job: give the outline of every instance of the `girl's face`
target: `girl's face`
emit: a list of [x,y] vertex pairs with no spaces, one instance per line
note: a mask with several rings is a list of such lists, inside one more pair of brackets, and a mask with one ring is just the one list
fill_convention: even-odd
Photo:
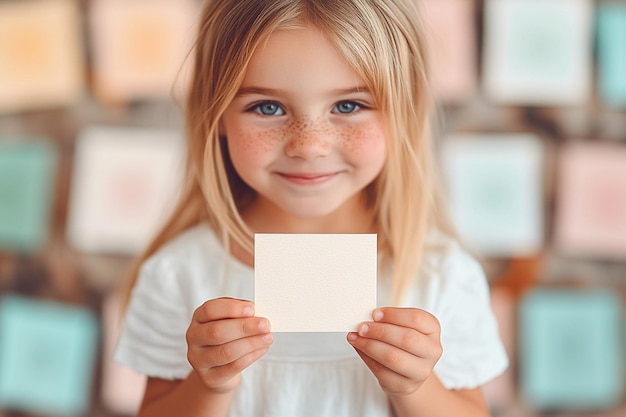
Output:
[[280,30],[272,34],[267,43],[261,44],[251,60],[241,87],[222,119],[222,133],[226,135],[232,163],[240,176],[259,195],[251,210],[266,217],[289,219],[321,218],[343,221],[340,215],[349,217],[353,207],[362,207],[360,194],[380,173],[386,157],[385,134],[381,116],[373,97],[362,80],[332,44],[317,29],[307,27],[303,29]]

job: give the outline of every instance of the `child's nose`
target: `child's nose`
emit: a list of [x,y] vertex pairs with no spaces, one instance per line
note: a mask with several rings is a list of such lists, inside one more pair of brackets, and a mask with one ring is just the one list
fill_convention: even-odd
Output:
[[305,123],[295,127],[289,136],[289,139],[284,148],[286,155],[292,158],[313,159],[328,155],[332,148],[332,138],[333,134],[331,129],[326,129],[321,126]]

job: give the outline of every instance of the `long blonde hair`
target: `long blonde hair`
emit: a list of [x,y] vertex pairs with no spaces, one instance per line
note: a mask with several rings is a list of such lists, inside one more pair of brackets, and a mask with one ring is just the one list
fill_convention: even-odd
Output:
[[184,185],[180,200],[172,215],[144,253],[140,256],[124,289],[126,301],[137,278],[139,265],[168,241],[185,230],[200,223],[208,223],[222,239],[227,250],[233,241],[252,254],[253,235],[240,216],[241,209],[254,198],[254,193],[238,176],[231,165],[224,138],[219,136],[219,125],[222,115],[241,85],[248,63],[258,45],[267,40],[273,31],[310,24],[325,33],[366,83],[386,119],[388,127],[387,161],[380,175],[367,189],[367,197],[376,217],[379,245],[383,266],[392,266],[392,300],[398,303],[417,274],[426,236],[431,228],[450,229],[442,208],[435,174],[431,127],[433,109],[426,58],[425,37],[414,0],[206,0],[202,13],[194,54],[193,76],[186,104],[186,120],[188,155]]

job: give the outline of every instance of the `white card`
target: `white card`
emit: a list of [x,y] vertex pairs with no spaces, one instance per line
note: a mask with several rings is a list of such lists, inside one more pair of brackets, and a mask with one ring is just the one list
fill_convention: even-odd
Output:
[[354,331],[360,322],[371,320],[372,311],[376,308],[377,268],[377,234],[255,234],[255,308],[257,316],[268,318],[273,332],[343,332]]

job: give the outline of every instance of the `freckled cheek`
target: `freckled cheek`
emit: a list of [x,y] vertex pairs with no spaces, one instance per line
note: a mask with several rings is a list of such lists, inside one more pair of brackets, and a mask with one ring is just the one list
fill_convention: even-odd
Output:
[[282,143],[282,134],[279,129],[266,130],[260,129],[245,130],[235,131],[229,134],[228,139],[230,153],[235,158],[247,161],[256,161],[266,155],[275,151],[278,146]]
[[378,126],[367,125],[363,126],[356,126],[348,127],[341,132],[342,144],[342,148],[346,153],[351,155],[356,158],[364,158],[379,157],[385,154],[386,145],[385,144],[385,132]]

